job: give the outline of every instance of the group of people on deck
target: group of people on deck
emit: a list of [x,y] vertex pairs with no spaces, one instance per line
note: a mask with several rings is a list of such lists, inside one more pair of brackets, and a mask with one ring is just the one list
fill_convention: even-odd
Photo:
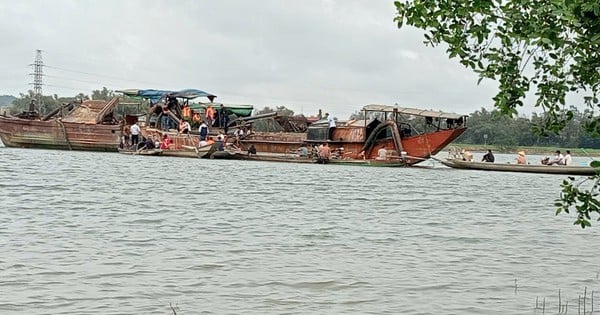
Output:
[[[556,150],[553,158],[547,157],[541,160],[541,165],[565,165],[567,166],[572,164],[572,158],[570,150],[566,150],[566,153],[563,155],[560,150]],[[524,151],[518,151],[517,164],[528,164]]]
[[[572,161],[572,158],[570,150],[566,150],[566,153],[563,155],[560,150],[557,150],[553,158],[547,157],[541,160],[541,164],[546,165],[571,165]],[[495,157],[491,149],[488,149],[486,153],[482,156],[481,162],[495,163]],[[525,152],[520,150],[517,154],[516,163],[519,164],[528,164]],[[473,155],[471,152],[464,150],[461,151],[462,160],[467,161],[473,161]]]
[[545,165],[571,165],[572,161],[572,158],[570,150],[566,150],[566,153],[563,155],[560,150],[557,150],[552,160],[548,157],[542,159],[541,163]]

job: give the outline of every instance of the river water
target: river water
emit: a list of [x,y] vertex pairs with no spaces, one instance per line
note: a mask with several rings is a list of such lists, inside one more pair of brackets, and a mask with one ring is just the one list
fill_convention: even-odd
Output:
[[[566,176],[455,170],[425,161],[430,168],[384,168],[154,157],[99,153],[0,148],[0,314],[173,314],[171,306],[180,314],[540,314],[544,298],[547,314],[557,314],[559,288],[563,305],[568,303],[568,314],[577,314],[579,295],[587,294],[586,307],[589,313],[591,291],[600,290],[600,260],[597,250],[600,239],[600,223],[584,230],[572,225],[574,215],[555,215],[554,201]],[[595,315],[600,309],[600,294],[595,292]],[[499,162],[515,159],[513,155],[497,155]]]

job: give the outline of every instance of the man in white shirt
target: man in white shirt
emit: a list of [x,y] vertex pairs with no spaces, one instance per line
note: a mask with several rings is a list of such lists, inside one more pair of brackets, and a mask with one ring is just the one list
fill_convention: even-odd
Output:
[[200,141],[206,141],[208,137],[209,131],[208,127],[205,121],[203,121],[199,128]]
[[330,113],[325,113],[325,119],[327,120],[328,124],[328,140],[333,140],[332,135],[333,137],[333,132],[336,127],[336,125],[335,121],[333,117],[328,114]]
[[138,127],[137,122],[134,122],[132,126],[130,127],[132,144],[133,146],[137,146],[137,145],[139,142],[139,135],[141,130],[139,126]]
[[555,153],[555,155],[554,159],[549,162],[548,165],[552,165],[555,164],[559,165],[563,165],[565,164],[564,157],[558,149]]

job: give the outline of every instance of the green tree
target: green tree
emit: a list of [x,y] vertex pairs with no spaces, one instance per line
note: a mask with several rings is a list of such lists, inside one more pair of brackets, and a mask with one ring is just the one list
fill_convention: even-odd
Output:
[[[407,24],[425,30],[425,44],[432,46],[446,44],[449,58],[458,58],[459,62],[479,75],[480,80],[489,79],[499,81],[498,93],[493,97],[494,105],[503,115],[517,116],[517,108],[523,104],[526,94],[533,92],[536,98],[534,105],[544,111],[543,119],[533,127],[539,135],[555,134],[565,128],[574,115],[566,96],[575,93],[592,112],[599,106],[598,94],[600,90],[600,3],[596,0],[570,0],[558,1],[538,0],[516,1],[488,0],[415,0],[403,2],[395,1],[397,12],[395,19],[399,28]],[[562,185],[562,193],[556,204],[558,213],[575,209],[577,213],[576,223],[583,228],[590,225],[591,214],[600,215],[600,202],[596,197],[600,190],[600,176],[595,176],[588,187],[573,179],[565,180]],[[584,126],[586,130],[596,136],[600,136],[600,116],[591,116]]]
[[109,100],[114,96],[114,92],[111,90],[109,90],[105,87],[103,87],[102,90],[94,90],[92,93],[91,99],[96,100]]

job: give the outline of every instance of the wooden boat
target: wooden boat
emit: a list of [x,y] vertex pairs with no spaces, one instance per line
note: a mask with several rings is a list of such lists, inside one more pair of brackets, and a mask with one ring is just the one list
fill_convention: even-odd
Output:
[[449,167],[459,169],[508,172],[520,172],[531,173],[554,174],[569,175],[592,176],[597,174],[598,169],[590,166],[576,166],[554,165],[513,164],[511,163],[500,163],[478,162],[465,161],[458,159],[436,159],[434,159]]
[[[287,131],[267,132],[253,132],[241,139],[241,143],[244,148],[254,145],[257,152],[278,153],[283,154],[295,150],[303,144],[307,144],[311,147],[327,142],[333,151],[340,151],[342,158],[334,163],[407,166],[419,163],[436,154],[465,131],[467,116],[457,114],[385,105],[366,105],[362,111],[362,119],[343,121],[337,121],[330,139],[328,122],[322,119],[307,126],[305,132],[291,132]],[[381,147],[385,147],[388,152],[386,163],[377,159],[378,151]],[[274,119],[279,117],[268,117]]]
[[212,144],[199,147],[184,145],[183,144],[182,149],[173,149],[163,150],[163,156],[185,157],[188,158],[209,158],[212,153],[216,151],[216,145]]
[[164,150],[158,149],[146,149],[140,150],[128,149],[124,149],[120,148],[119,147],[118,152],[122,154],[133,155],[153,156],[162,155],[163,151]]
[[80,103],[74,103],[66,104],[43,117],[32,111],[15,116],[0,115],[0,137],[5,146],[12,147],[58,149],[73,150],[110,151],[116,152],[120,141],[122,125],[115,119],[113,111],[118,102],[119,98],[115,97],[109,101],[99,100],[86,100]]

